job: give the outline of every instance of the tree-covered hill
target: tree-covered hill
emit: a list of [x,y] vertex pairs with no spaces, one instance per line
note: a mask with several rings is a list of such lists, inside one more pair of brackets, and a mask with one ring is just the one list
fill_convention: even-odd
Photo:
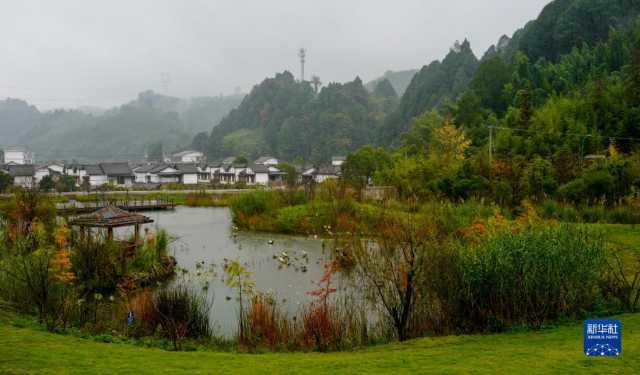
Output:
[[140,94],[135,100],[102,113],[92,114],[82,110],[58,110],[42,112],[22,100],[8,99],[0,102],[0,146],[23,145],[34,151],[39,160],[54,159],[95,161],[109,159],[142,159],[150,146],[161,144],[166,153],[190,145],[194,135],[215,126],[222,118],[240,103],[242,96],[217,97],[205,97],[186,99],[171,97],[157,94],[151,91],[147,91]]
[[410,120],[424,112],[439,106],[450,100],[455,100],[459,94],[466,90],[473,76],[478,65],[478,60],[471,49],[470,43],[466,40],[459,44],[458,41],[442,61],[435,61],[423,67],[413,78],[402,98],[396,111],[387,118],[380,134],[380,142],[388,144],[398,139],[401,133],[407,130]]
[[386,115],[395,105],[395,98],[380,97],[367,91],[359,78],[347,83],[329,83],[317,95],[309,83],[296,81],[291,73],[284,72],[265,80],[254,88],[238,108],[234,110],[211,132],[208,153],[213,159],[236,154],[254,158],[264,152],[289,160],[314,161],[328,160],[331,156],[344,154],[373,141],[373,135]]

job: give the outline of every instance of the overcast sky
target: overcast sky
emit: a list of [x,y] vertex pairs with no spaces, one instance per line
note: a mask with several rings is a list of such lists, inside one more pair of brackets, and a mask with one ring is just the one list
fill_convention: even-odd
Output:
[[43,109],[89,105],[106,107],[121,104],[147,89],[164,92],[163,76],[168,75],[168,94],[185,97],[233,93],[238,88],[245,92],[268,76],[286,69],[299,76],[298,48],[307,48],[306,75],[317,74],[323,82],[352,80],[357,74],[365,81],[378,77],[387,70],[418,68],[435,59],[441,59],[456,40],[469,39],[478,57],[503,34],[510,35],[527,21],[536,17],[548,0],[252,0],[101,0],[58,0],[54,1],[0,0],[0,98],[13,97],[23,98]]

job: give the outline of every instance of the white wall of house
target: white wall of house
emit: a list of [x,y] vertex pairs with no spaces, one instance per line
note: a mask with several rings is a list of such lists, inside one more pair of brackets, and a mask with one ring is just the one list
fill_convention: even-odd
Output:
[[147,177],[149,174],[145,172],[146,173],[138,173],[134,171],[135,181],[137,183],[143,184],[147,182]]
[[11,163],[23,165],[28,164],[33,164],[33,155],[31,152],[19,150],[13,150],[9,149],[4,151],[4,163],[7,164],[11,164]]
[[49,167],[47,168],[58,173],[63,174],[65,169],[64,166],[56,164],[50,164],[46,166]]
[[170,183],[179,183],[180,181],[180,176],[178,175],[174,175],[172,176],[158,176],[158,182],[163,184]]
[[198,182],[198,174],[194,173],[186,173],[182,175],[182,183],[188,185],[197,184]]
[[320,183],[332,179],[336,179],[339,177],[336,175],[318,174],[316,175],[315,176],[315,182]]
[[268,166],[276,166],[280,163],[279,162],[277,158],[270,158],[261,162],[261,164]]
[[256,172],[255,175],[255,183],[259,185],[262,185],[267,186],[269,183],[269,174],[264,172]]
[[134,177],[132,176],[108,176],[108,182],[114,185],[119,186],[132,186],[134,182]]
[[101,186],[106,184],[108,183],[108,179],[106,175],[90,175],[89,178],[89,182],[90,186],[95,187]]
[[185,163],[198,163],[203,160],[204,155],[202,152],[194,151],[192,152],[188,152],[174,155],[174,159],[176,162]]
[[14,185],[26,188],[31,188],[35,187],[35,178],[32,176],[15,176],[14,179]]

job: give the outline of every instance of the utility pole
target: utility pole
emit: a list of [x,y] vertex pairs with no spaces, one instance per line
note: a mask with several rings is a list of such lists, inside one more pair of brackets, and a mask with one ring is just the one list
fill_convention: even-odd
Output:
[[301,74],[300,81],[303,82],[304,82],[304,67],[306,59],[306,51],[304,48],[300,48],[298,52],[298,57],[300,58],[301,70]]

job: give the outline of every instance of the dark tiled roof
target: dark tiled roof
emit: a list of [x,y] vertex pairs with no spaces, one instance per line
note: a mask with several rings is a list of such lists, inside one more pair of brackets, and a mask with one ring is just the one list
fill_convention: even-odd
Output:
[[255,164],[250,167],[255,173],[269,173],[269,169],[267,166],[260,164]]
[[105,174],[99,165],[85,165],[84,167],[84,171],[85,169],[87,175],[92,176],[98,176],[105,175]]
[[184,174],[195,174],[199,172],[198,169],[197,165],[193,163],[186,163],[182,164],[176,164],[176,169],[180,172]]
[[133,171],[136,173],[146,173],[151,171],[157,167],[159,165],[155,164],[149,164],[141,166],[140,166],[134,169]]
[[35,169],[34,165],[23,165],[11,164],[9,165],[8,166],[8,170],[11,175],[15,177],[25,177],[34,176],[35,174]]
[[323,166],[316,168],[315,175],[332,175],[339,176],[341,172],[341,168],[337,166],[334,166],[331,165],[327,166]]
[[112,163],[101,163],[100,166],[104,172],[108,176],[120,176],[129,177],[134,175],[128,163],[124,162],[114,162]]

